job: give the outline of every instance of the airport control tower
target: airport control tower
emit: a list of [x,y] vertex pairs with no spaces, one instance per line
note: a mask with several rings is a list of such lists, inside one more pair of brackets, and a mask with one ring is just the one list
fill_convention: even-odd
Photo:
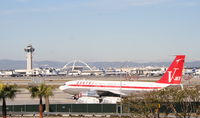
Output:
[[31,71],[32,69],[32,53],[36,50],[31,46],[33,45],[28,45],[24,50],[27,54],[26,53],[27,63],[27,71]]

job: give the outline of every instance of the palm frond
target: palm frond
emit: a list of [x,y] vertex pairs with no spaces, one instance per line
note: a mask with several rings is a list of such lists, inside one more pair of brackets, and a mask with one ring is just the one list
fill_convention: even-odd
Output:
[[5,98],[7,98],[11,99],[15,98],[16,94],[19,90],[17,90],[17,85],[7,85],[0,83],[0,99]]
[[28,87],[30,94],[31,92],[31,97],[35,98],[36,97],[40,98],[41,97],[53,96],[53,92],[52,92],[54,88],[48,85],[42,84],[41,84],[37,86],[32,86]]

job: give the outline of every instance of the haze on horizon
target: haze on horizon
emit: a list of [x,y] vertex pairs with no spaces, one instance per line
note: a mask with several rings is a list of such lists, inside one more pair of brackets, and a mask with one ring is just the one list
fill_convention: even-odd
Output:
[[39,61],[43,60],[60,61],[65,62],[76,59],[86,61],[124,61],[147,62],[160,62],[171,61],[174,57],[171,55],[186,54],[186,61],[193,61],[200,60],[200,33],[200,1],[198,0],[58,0],[0,0],[0,59],[25,60],[25,53],[23,49],[29,44],[32,44],[36,50],[34,53],[34,60]]

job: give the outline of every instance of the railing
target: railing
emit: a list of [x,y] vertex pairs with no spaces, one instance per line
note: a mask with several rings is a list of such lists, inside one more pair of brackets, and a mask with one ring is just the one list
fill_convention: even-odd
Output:
[[[116,104],[51,104],[50,107],[50,112],[48,113],[55,114],[59,113],[62,114],[116,114],[120,113],[120,106]],[[7,113],[10,114],[35,114],[39,112],[39,105],[7,105]],[[45,114],[45,105],[43,105],[44,110],[43,110]],[[2,106],[0,106],[0,111],[2,110]]]

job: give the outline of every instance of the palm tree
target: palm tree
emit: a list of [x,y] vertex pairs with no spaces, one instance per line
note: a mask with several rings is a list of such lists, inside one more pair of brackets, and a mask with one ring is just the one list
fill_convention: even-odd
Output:
[[55,87],[49,86],[46,85],[47,89],[46,87],[46,91],[44,95],[45,101],[45,103],[46,107],[45,105],[46,111],[47,112],[51,111],[49,109],[49,97],[52,96],[53,96],[53,92],[52,92],[54,88]]
[[6,100],[7,98],[12,99],[14,99],[16,95],[17,91],[18,93],[17,86],[15,85],[6,85],[2,83],[0,83],[0,99],[4,100],[3,101],[2,106],[2,110],[3,118],[6,118],[7,116],[6,104]]
[[31,97],[34,98],[38,97],[39,99],[39,106],[40,118],[43,118],[43,111],[42,98],[44,97],[48,97],[53,95],[52,89],[53,88],[49,86],[44,84],[41,84],[37,86],[31,86],[28,88],[31,94]]

